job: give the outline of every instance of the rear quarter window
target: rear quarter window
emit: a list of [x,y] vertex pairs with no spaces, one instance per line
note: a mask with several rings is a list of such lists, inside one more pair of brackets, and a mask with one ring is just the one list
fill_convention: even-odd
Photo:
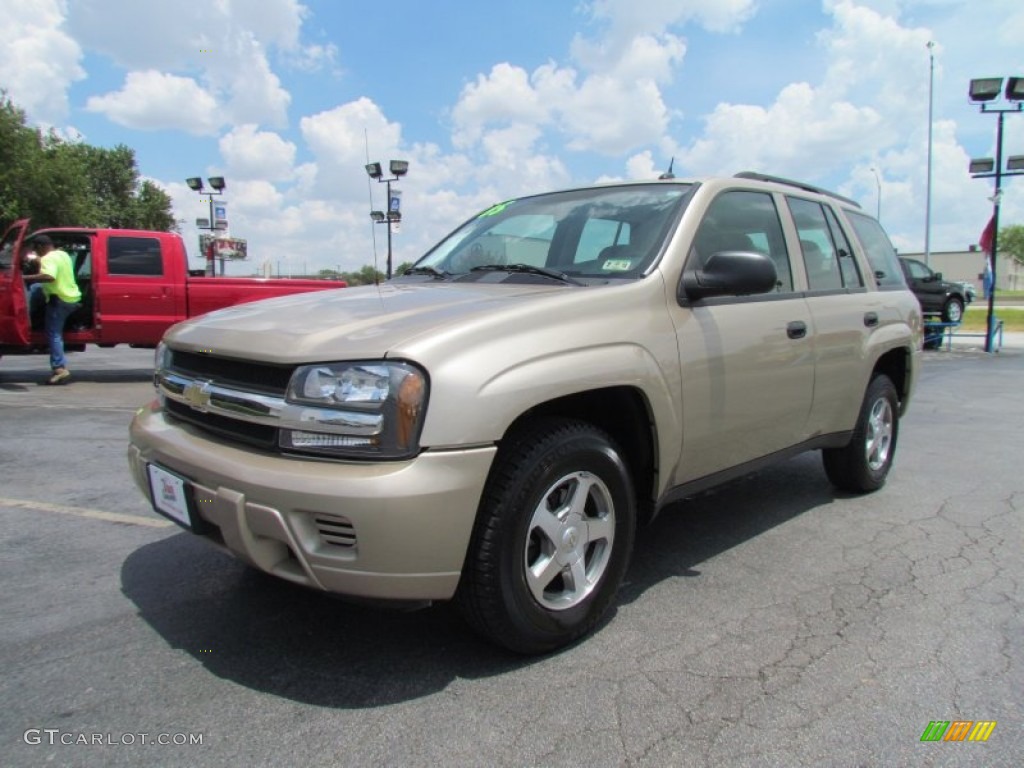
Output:
[[882,288],[905,288],[906,284],[897,254],[885,232],[877,221],[869,216],[851,211],[845,211],[846,215],[852,226],[856,237],[864,250],[878,286]]

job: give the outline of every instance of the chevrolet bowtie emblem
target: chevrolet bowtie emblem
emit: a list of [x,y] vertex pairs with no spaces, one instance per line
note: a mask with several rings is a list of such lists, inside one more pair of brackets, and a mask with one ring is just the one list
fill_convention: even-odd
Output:
[[189,383],[183,390],[182,395],[185,403],[194,409],[201,412],[205,412],[209,405],[211,398],[210,389],[211,381],[207,380],[200,380]]

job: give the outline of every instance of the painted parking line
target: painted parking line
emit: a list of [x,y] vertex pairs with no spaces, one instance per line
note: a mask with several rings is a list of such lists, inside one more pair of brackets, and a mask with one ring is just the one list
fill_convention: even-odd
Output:
[[0,392],[0,406],[6,407],[38,410],[43,409],[53,410],[102,411],[132,413],[138,410],[138,406],[112,405],[91,405],[78,402],[63,403],[59,402],[43,402],[32,399],[28,400],[15,398],[24,398],[24,395],[9,396]]
[[28,500],[14,499],[0,497],[0,507],[10,507],[45,512],[71,515],[89,519],[155,528],[161,528],[174,527],[173,523],[167,520],[120,513],[107,512],[100,510]]

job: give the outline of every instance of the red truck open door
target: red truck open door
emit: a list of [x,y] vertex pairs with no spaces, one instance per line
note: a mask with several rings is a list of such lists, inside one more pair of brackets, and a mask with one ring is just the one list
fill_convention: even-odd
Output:
[[21,255],[29,221],[25,219],[14,222],[7,230],[0,244],[0,346],[28,346],[30,334],[30,325],[25,294],[25,287],[21,277]]

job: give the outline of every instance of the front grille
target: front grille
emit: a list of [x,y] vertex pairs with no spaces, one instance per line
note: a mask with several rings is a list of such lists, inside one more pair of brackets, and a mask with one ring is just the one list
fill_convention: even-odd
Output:
[[283,366],[217,357],[185,351],[171,350],[171,362],[169,368],[173,371],[197,378],[212,380],[220,384],[248,391],[284,396],[295,366]]
[[355,546],[356,542],[354,527],[348,519],[340,516],[324,514],[318,514],[315,518],[315,523],[321,540],[324,544],[349,549]]
[[166,411],[173,416],[206,431],[230,440],[242,442],[268,450],[277,450],[277,428],[233,419],[214,414],[199,412],[182,403],[166,398],[164,405]]

